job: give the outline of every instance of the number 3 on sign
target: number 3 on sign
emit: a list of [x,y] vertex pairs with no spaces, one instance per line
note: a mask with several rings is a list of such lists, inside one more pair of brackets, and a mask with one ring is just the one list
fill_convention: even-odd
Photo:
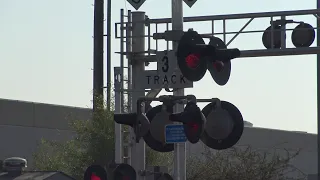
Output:
[[176,69],[176,56],[174,51],[160,51],[156,53],[157,69],[158,73],[162,76],[170,74],[170,77],[172,73],[175,73],[172,71]]
[[168,72],[169,68],[169,64],[168,57],[167,55],[164,55],[162,59],[163,67],[162,65],[162,70],[164,73]]

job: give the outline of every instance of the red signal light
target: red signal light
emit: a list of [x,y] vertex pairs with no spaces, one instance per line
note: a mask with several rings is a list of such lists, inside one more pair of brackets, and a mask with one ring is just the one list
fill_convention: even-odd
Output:
[[103,166],[97,165],[92,165],[90,166],[86,169],[86,170],[84,174],[84,178],[82,179],[87,180],[107,180],[107,173]]
[[101,178],[93,173],[92,172],[91,179],[92,180],[101,180]]
[[187,126],[189,126],[192,133],[197,133],[199,129],[199,125],[198,124],[193,122],[189,122],[188,124],[187,122]]
[[188,68],[192,69],[195,69],[199,66],[200,62],[200,55],[198,54],[191,54],[187,56],[186,59],[186,63],[188,67]]

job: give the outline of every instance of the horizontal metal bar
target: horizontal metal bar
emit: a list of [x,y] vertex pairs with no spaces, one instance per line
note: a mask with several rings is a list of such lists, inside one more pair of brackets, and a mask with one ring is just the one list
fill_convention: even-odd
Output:
[[153,89],[147,93],[146,97],[151,97],[151,98],[155,97],[160,93],[162,89]]
[[[202,38],[211,38],[212,35],[216,35],[231,34],[235,34],[240,33],[239,34],[256,33],[261,33],[267,31],[265,30],[246,30],[248,31],[243,31],[239,33],[240,32],[238,31],[234,31],[218,32],[213,33],[215,34],[209,33],[204,33],[200,34]],[[165,39],[165,33],[153,33],[155,34],[149,36],[153,38],[154,39]],[[291,31],[292,31],[296,28],[286,28],[285,30],[286,32]],[[142,37],[150,37],[147,35],[143,36],[139,36]],[[314,30],[318,29],[316,28],[318,27],[313,27]],[[301,30],[306,29],[308,28],[301,28]],[[123,38],[127,38],[126,36]],[[128,38],[132,38],[131,36]],[[272,31],[270,30],[269,30],[270,32]]]
[[150,92],[147,90],[140,90],[126,89],[121,89],[123,90],[119,89],[114,89],[114,92],[122,92],[126,93],[131,92]]
[[308,47],[304,48],[295,48],[277,49],[269,49],[253,50],[249,50],[241,51],[241,58],[246,57],[256,57],[275,56],[280,56],[297,55],[316,54],[320,53],[320,47]]
[[[305,10],[285,11],[266,12],[254,13],[236,14],[222,15],[218,15],[202,16],[188,17],[184,17],[184,22],[204,21],[221,20],[237,19],[254,18],[272,17],[277,16],[288,16],[307,15],[320,14],[320,9],[307,9],[309,10]],[[148,19],[148,23],[159,23],[157,24],[164,23],[171,23],[171,18],[162,18],[158,19]]]
[[[156,62],[157,61],[156,56],[157,55],[150,55],[148,56],[138,57],[138,59],[144,62]],[[134,57],[132,57],[133,59],[132,58],[133,62],[135,60]]]
[[147,51],[133,52],[114,52],[117,54],[127,55],[132,56],[137,55],[152,54],[156,54],[157,51],[153,49],[151,49]]

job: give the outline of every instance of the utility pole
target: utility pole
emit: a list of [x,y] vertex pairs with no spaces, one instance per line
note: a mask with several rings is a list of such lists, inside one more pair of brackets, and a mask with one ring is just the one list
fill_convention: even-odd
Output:
[[94,3],[94,39],[93,66],[93,111],[95,111],[97,107],[102,106],[95,103],[100,102],[104,102],[102,101],[97,101],[96,97],[103,97],[103,90],[104,86],[103,79],[103,52],[104,46],[103,42],[104,34],[104,0],[95,0]]
[[108,110],[110,110],[111,102],[111,5],[111,0],[108,0],[107,3],[107,106]]

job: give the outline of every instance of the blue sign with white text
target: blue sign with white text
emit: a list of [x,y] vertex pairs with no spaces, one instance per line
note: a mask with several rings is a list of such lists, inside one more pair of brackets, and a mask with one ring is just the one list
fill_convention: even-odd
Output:
[[167,144],[172,143],[183,143],[187,141],[187,139],[185,135],[183,125],[175,124],[173,125],[166,125],[165,130],[165,140]]

